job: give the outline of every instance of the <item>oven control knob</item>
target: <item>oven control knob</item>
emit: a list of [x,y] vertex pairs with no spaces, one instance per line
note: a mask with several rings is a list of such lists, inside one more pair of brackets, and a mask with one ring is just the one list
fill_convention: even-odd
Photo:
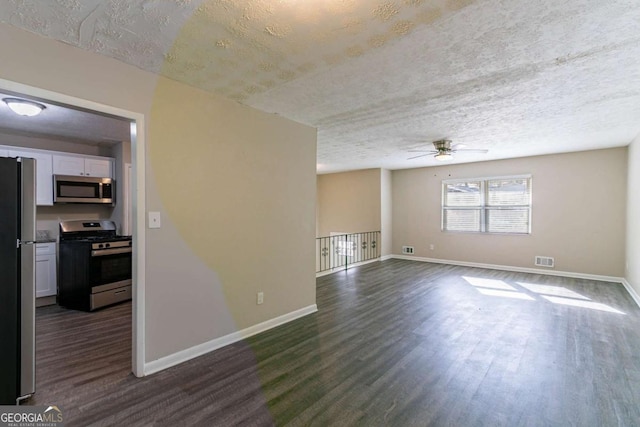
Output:
[[103,248],[104,245],[103,244],[99,244],[98,247],[99,248]]
[[109,242],[108,244],[107,242],[105,245],[106,248],[109,248],[110,246]]

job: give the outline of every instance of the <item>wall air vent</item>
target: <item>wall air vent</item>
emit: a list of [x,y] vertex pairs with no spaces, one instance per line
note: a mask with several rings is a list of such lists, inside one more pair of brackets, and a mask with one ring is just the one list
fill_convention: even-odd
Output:
[[403,246],[402,249],[402,253],[405,254],[414,254],[414,247],[410,246]]
[[554,266],[554,257],[536,256],[535,259],[535,265],[544,267],[553,268]]

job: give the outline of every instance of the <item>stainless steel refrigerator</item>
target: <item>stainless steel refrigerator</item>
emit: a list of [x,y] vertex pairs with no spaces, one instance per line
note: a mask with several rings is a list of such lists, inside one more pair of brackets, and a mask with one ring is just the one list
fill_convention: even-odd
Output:
[[36,172],[34,159],[0,157],[0,343],[0,405],[13,405],[35,392],[35,246]]

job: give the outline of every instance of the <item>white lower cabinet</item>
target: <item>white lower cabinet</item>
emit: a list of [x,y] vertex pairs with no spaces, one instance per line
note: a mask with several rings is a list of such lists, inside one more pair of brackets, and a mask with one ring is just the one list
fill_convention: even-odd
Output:
[[36,298],[41,297],[56,295],[57,291],[57,280],[56,257],[56,245],[55,241],[50,243],[36,243],[36,265],[35,269],[36,281]]

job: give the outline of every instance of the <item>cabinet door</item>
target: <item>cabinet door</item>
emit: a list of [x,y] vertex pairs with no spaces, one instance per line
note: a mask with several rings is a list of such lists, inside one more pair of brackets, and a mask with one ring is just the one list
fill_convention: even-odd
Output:
[[56,254],[52,255],[40,255],[36,256],[36,269],[35,273],[36,277],[36,298],[41,297],[56,295],[57,291],[56,264]]
[[85,175],[88,176],[106,178],[112,178],[112,168],[110,160],[92,159],[85,159]]
[[53,205],[53,190],[52,167],[52,157],[50,154],[46,154],[39,152],[29,152],[15,151],[11,150],[8,154],[12,157],[23,157],[36,159],[36,188],[37,186],[36,201],[36,205]]
[[85,176],[85,160],[83,157],[65,156],[53,155],[53,174],[60,175]]

